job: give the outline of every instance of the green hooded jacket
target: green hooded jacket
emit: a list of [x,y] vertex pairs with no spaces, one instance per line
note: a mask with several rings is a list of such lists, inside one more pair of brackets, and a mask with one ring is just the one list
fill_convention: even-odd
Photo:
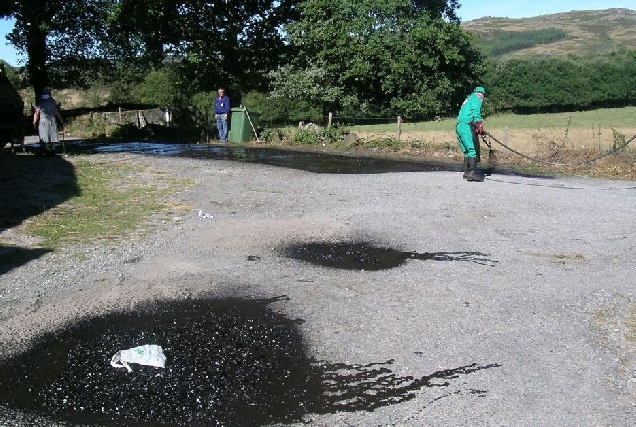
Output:
[[457,122],[463,124],[469,124],[477,122],[483,121],[481,114],[482,104],[482,100],[474,91],[464,102],[460,110],[457,118]]

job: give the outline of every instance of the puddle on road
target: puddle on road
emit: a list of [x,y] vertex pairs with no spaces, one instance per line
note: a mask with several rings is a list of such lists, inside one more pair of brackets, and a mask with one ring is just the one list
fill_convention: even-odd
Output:
[[[307,357],[299,320],[290,319],[274,311],[270,306],[286,296],[266,300],[210,299],[145,303],[128,312],[120,312],[79,321],[61,330],[43,335],[25,352],[0,362],[0,421],[11,425],[64,423],[97,425],[184,425],[195,426],[222,425],[249,426],[280,423],[304,422],[304,415],[360,411],[369,411],[415,398],[415,391],[429,386],[434,390],[450,386],[462,387],[453,380],[470,373],[501,366],[497,364],[482,365],[474,364],[434,372],[418,378],[397,375],[390,370],[393,360],[363,365],[316,361]],[[110,367],[110,358],[119,350],[145,344],[161,344],[167,359],[165,369],[132,365],[133,372]],[[466,398],[472,398],[467,389]]]
[[[208,144],[191,144],[140,142],[115,143],[88,141],[74,141],[66,145],[66,152],[71,153],[131,153],[164,156],[173,156],[217,160],[226,160],[250,163],[256,163],[302,170],[317,173],[340,174],[369,174],[395,172],[402,172],[461,171],[461,164],[426,161],[395,160],[391,159],[294,150],[276,148],[232,146],[220,146]],[[493,173],[509,175],[519,175],[508,170],[493,168],[485,170],[488,175]]]
[[351,270],[381,270],[399,267],[408,260],[458,261],[478,263],[483,265],[494,266],[496,262],[486,257],[489,255],[478,252],[428,252],[422,253],[401,251],[391,248],[380,247],[370,243],[360,242],[311,242],[292,244],[282,249],[282,253],[289,258],[295,259],[327,267]]
[[302,170],[318,173],[345,174],[367,174],[393,172],[441,171],[445,170],[460,171],[459,166],[432,162],[420,162],[353,156],[262,147],[222,146],[206,144],[177,144],[134,142],[124,143],[98,143],[78,142],[68,148],[67,152],[110,153],[132,153],[165,156],[173,156],[217,160],[227,160],[251,163],[256,163]]

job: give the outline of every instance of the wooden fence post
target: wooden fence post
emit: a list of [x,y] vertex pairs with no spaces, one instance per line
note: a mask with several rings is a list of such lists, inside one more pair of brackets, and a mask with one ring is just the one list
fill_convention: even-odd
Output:
[[397,140],[399,141],[401,136],[402,130],[402,118],[401,116],[397,116]]
[[123,124],[122,123],[122,110],[121,105],[118,110],[118,113],[119,125]]
[[328,114],[328,127],[331,127],[332,126],[333,114],[334,113],[330,112]]

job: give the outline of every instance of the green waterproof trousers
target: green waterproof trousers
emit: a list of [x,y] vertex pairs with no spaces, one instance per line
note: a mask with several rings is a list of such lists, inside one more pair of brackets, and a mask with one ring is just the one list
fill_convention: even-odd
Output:
[[457,123],[456,128],[456,134],[459,145],[465,157],[471,158],[472,157],[477,157],[477,153],[473,139],[473,133],[470,125],[465,123]]

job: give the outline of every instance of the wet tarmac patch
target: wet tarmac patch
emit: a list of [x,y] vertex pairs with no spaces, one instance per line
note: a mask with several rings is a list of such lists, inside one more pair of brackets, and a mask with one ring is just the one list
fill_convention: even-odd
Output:
[[[307,357],[302,335],[299,329],[300,320],[293,320],[275,312],[270,306],[285,296],[266,300],[211,299],[145,303],[128,312],[119,312],[100,317],[81,320],[61,330],[43,335],[27,351],[4,359],[0,364],[0,421],[22,426],[24,420],[41,425],[55,423],[114,425],[181,425],[198,426],[221,425],[246,426],[303,421],[307,414],[367,411],[413,399],[417,389],[448,387],[452,380],[471,373],[500,366],[473,364],[435,372],[418,378],[397,375],[390,370],[393,360],[362,365],[316,361]],[[119,350],[145,344],[160,344],[167,356],[166,369],[132,365],[133,372],[110,367],[110,358]]]
[[367,270],[371,271],[389,269],[401,266],[408,260],[458,261],[463,262],[471,262],[484,265],[493,266],[497,262],[487,258],[487,254],[476,252],[428,252],[422,253],[401,251],[391,248],[380,247],[370,243],[360,242],[311,242],[293,244],[283,248],[282,253],[289,258],[295,259],[327,267],[351,270]]
[[456,164],[446,164],[439,162],[398,160],[373,157],[353,156],[320,152],[284,149],[265,147],[221,146],[206,144],[180,144],[141,142],[133,142],[115,143],[82,141],[68,147],[68,152],[89,153],[130,153],[215,160],[228,160],[249,163],[256,163],[302,170],[318,173],[341,174],[369,174],[393,172],[410,172],[460,170],[460,166]]
[[[449,171],[458,172],[462,170],[460,163],[422,160],[405,160],[366,156],[360,156],[267,147],[223,146],[208,144],[142,142],[128,142],[114,143],[106,141],[87,141],[67,143],[67,153],[130,153],[160,156],[181,157],[215,160],[226,160],[250,163],[256,163],[302,170],[316,173],[337,174],[373,174],[395,172],[418,172]],[[481,170],[487,175],[495,174],[550,178],[545,176],[522,174],[509,170],[496,167]]]

